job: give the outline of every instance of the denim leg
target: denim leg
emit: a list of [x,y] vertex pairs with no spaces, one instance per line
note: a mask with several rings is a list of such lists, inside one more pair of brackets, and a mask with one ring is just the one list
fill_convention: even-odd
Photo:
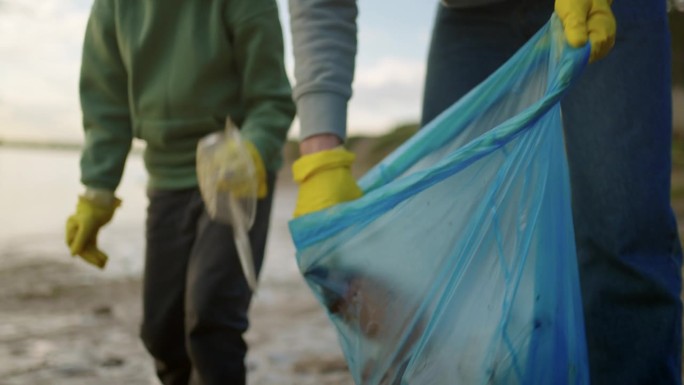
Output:
[[190,205],[195,190],[169,191],[148,191],[149,202],[146,226],[146,255],[143,286],[143,320],[141,330],[141,337],[145,346],[154,359],[158,377],[164,385],[188,385],[191,373],[191,363],[186,352],[184,332],[184,297],[188,260],[194,240],[194,231],[198,210]]
[[590,363],[592,384],[657,385],[681,384],[681,274],[681,255],[675,219],[670,206],[671,140],[672,135],[670,65],[670,41],[664,10],[649,0],[625,0],[614,3],[618,32],[616,45],[608,57],[588,67],[578,83],[571,89],[562,104],[572,189],[573,209]]
[[493,5],[463,9],[438,7],[429,48],[423,102],[421,126],[426,124],[490,75],[512,56],[548,19],[553,9],[553,4],[546,0],[543,5],[536,4],[530,5],[528,0],[507,0]]
[[[671,113],[669,36],[664,18],[664,3],[647,0],[622,0],[614,5],[618,26],[618,39],[615,48],[608,58],[591,65],[562,103],[572,188],[573,211],[588,342],[592,384],[665,385],[681,383],[681,303],[679,297],[681,282],[681,254],[676,225],[669,201],[670,175]],[[552,0],[510,0],[505,3],[465,10],[439,8],[428,59],[422,125],[426,123],[484,79],[510,57],[550,16]]]
[[[246,371],[244,361],[247,349],[243,336],[248,327],[248,310],[251,298],[251,293],[241,267],[230,227],[210,220],[207,213],[203,211],[197,223],[196,231],[197,237],[191,255],[188,270],[185,304],[186,336],[188,349],[193,365],[192,383],[200,385],[244,385],[246,380]],[[255,222],[249,234],[256,270],[260,271],[263,259],[269,225],[273,191],[270,191],[267,198],[259,200]],[[272,177],[268,186],[274,186]],[[198,192],[196,199],[201,200]]]

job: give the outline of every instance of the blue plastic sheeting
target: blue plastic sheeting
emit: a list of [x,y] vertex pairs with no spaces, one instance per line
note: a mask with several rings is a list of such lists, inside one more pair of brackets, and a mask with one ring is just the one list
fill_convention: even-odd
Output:
[[569,192],[569,180],[562,133],[560,99],[588,61],[589,48],[573,49],[566,44],[556,16],[492,76],[451,107],[366,174],[359,182],[366,194],[360,199],[295,219],[290,224],[300,270],[336,328],[350,370],[357,384],[455,385],[500,384],[550,385],[588,384],[588,367]]

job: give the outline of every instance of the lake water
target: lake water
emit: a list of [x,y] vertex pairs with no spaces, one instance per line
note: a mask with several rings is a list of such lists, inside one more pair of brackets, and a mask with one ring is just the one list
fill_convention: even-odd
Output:
[[[79,151],[11,148],[0,146],[0,269],[35,261],[52,260],[72,260],[74,264],[86,265],[70,256],[64,241],[64,226],[67,217],[73,213],[78,195],[84,190],[79,181]],[[141,156],[137,154],[130,154],[121,184],[116,195],[124,201],[111,222],[100,233],[98,241],[101,247],[110,257],[106,270],[102,273],[87,266],[86,274],[113,276],[134,276],[142,272],[144,249],[144,223],[147,200],[145,193],[147,179]],[[284,178],[280,178],[275,199],[263,278],[274,280],[290,278],[298,273],[294,258],[295,252],[286,226],[294,207],[295,190]]]

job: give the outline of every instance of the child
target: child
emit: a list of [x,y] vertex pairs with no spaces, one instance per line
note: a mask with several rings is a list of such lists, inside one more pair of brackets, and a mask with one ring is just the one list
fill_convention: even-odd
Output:
[[195,160],[197,141],[206,134],[223,129],[227,116],[236,123],[260,173],[260,194],[255,222],[249,234],[257,271],[263,258],[274,184],[274,174],[281,164],[281,150],[294,113],[290,86],[284,70],[282,34],[275,0],[151,1],[95,0],[87,27],[83,50],[80,90],[85,139],[81,162],[82,181],[86,189],[78,203],[76,213],[67,220],[66,239],[72,253],[103,268],[107,256],[96,247],[98,230],[110,220],[120,202],[114,195],[122,174],[133,137],[146,141],[144,160],[149,176],[143,304],[142,340],[155,361],[158,376],[165,385],[210,384],[244,384],[246,345],[242,336],[248,326],[247,312],[251,296],[240,266],[230,227],[209,219],[197,185]]

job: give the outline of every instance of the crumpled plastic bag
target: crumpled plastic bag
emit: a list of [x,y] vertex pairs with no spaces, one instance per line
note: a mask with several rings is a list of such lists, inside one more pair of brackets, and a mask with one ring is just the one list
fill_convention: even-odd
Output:
[[559,20],[555,17],[495,73],[369,171],[359,182],[364,192],[363,198],[291,220],[289,226],[297,251],[298,267],[335,327],[352,376],[358,385],[472,385],[476,384],[535,385],[589,384],[588,367],[570,200],[568,168],[565,157],[560,106],[561,97],[587,63],[589,48],[573,49],[566,44]]
[[197,143],[196,166],[199,188],[207,211],[211,219],[231,226],[235,243],[243,271],[250,288],[254,291],[257,285],[257,280],[251,247],[249,241],[248,232],[253,224],[256,215],[258,182],[255,165],[247,147],[243,142],[238,129],[227,118],[225,130],[208,134]]

